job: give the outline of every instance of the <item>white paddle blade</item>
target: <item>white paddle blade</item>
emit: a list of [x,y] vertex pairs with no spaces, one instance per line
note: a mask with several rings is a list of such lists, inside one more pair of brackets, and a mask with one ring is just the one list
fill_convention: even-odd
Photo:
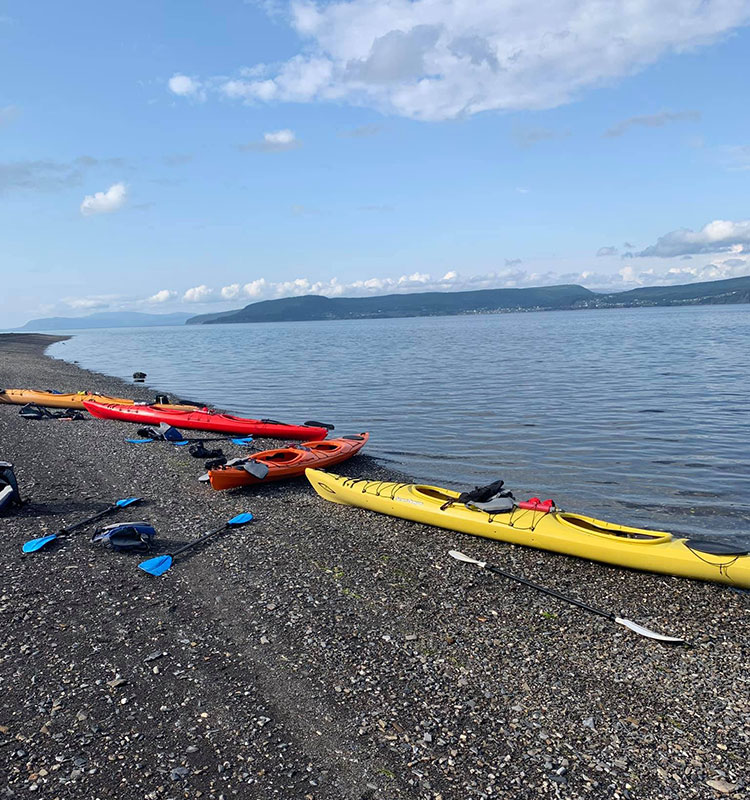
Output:
[[628,619],[616,617],[615,619],[616,623],[620,624],[629,629],[645,637],[665,642],[674,643],[685,643],[685,640],[681,638],[668,636],[653,631]]
[[198,481],[203,482],[207,482],[211,479],[208,473],[206,473],[198,477]]
[[484,568],[486,566],[486,562],[479,561],[467,556],[461,552],[454,550],[449,551],[450,556],[457,560],[478,565],[480,568]]

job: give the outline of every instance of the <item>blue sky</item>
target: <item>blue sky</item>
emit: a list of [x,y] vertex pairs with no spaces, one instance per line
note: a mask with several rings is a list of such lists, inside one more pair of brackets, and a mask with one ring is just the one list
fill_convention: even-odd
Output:
[[17,325],[32,317],[126,309],[157,312],[222,310],[266,298],[311,292],[346,295],[578,282],[597,290],[750,275],[750,107],[747,84],[750,67],[750,2],[548,0],[543,7],[520,0],[320,3],[186,2],[11,2],[0,2],[0,230],[2,240],[0,326]]

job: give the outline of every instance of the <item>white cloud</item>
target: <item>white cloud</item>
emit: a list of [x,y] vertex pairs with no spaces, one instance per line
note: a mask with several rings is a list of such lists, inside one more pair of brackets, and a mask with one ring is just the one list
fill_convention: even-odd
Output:
[[62,302],[68,307],[75,310],[88,311],[94,311],[108,308],[115,301],[119,298],[115,295],[101,295],[99,296],[93,296],[77,298],[63,298]]
[[[533,287],[575,283],[600,292],[619,291],[645,286],[684,284],[750,275],[750,257],[731,256],[723,259],[705,259],[702,263],[675,261],[674,265],[659,268],[660,260],[641,269],[629,264],[616,273],[599,272],[587,269],[568,272],[542,267],[536,270],[520,268],[521,259],[506,260],[506,268],[478,274],[463,274],[454,268],[435,277],[422,271],[398,276],[382,276],[350,281],[337,277],[318,280],[302,277],[284,281],[273,281],[262,277],[243,283],[234,283],[218,288],[202,285],[188,289],[182,296],[183,302],[193,304],[231,303],[234,308],[247,303],[310,294],[332,297],[361,297],[388,294],[433,291],[465,291],[485,289]],[[113,297],[102,297],[79,300],[79,307],[95,307],[94,303],[111,302]],[[178,295],[171,292],[170,299]],[[153,296],[160,296],[168,289]]]
[[80,206],[80,211],[82,215],[87,216],[104,213],[110,213],[116,211],[122,207],[126,201],[127,191],[126,186],[122,183],[117,183],[109,187],[106,192],[98,192],[92,195],[86,195]]
[[676,112],[663,111],[655,114],[638,116],[632,117],[621,121],[610,128],[603,135],[607,137],[618,137],[622,135],[631,128],[640,126],[647,127],[662,127],[670,123],[685,121],[700,121],[701,115],[699,111],[688,111]]
[[215,299],[215,295],[214,290],[205,285],[200,285],[186,290],[183,296],[183,301],[193,303],[199,303],[208,302]]
[[260,298],[268,285],[264,278],[260,278],[252,281],[244,285],[243,290],[245,294],[248,298]]
[[227,300],[236,298],[240,296],[241,292],[241,287],[239,283],[235,283],[228,286],[223,287],[220,293],[222,298]]
[[697,282],[720,280],[750,275],[750,259],[733,257],[722,260],[716,260],[702,265],[692,266],[677,266],[661,271],[652,268],[641,270],[629,265],[620,270],[619,274],[624,284],[631,288],[641,286],[687,284]]
[[243,150],[251,150],[263,152],[283,152],[301,147],[301,143],[296,137],[293,131],[289,129],[283,129],[278,131],[264,133],[263,140],[256,142],[251,142],[239,147]]
[[598,249],[596,253],[596,257],[602,257],[614,255],[618,253],[618,249],[613,246],[603,246]]
[[204,93],[201,82],[183,74],[176,73],[169,79],[168,84],[169,90],[174,94],[184,97],[191,97],[197,99],[203,99]]
[[[573,100],[585,89],[600,86],[639,71],[664,56],[706,46],[750,19],[750,7],[746,0],[643,0],[634,3],[617,0],[549,0],[542,9],[527,0],[343,0],[324,4],[299,0],[290,4],[291,25],[304,42],[298,54],[276,68],[261,64],[239,71],[239,78],[210,78],[206,83],[227,97],[249,102],[288,101],[344,101],[415,119],[442,120],[489,110],[552,108]],[[196,81],[178,74],[178,87],[189,96]]]
[[654,256],[664,258],[693,254],[725,252],[731,250],[738,252],[750,249],[750,220],[738,221],[714,220],[699,230],[679,229],[668,233],[658,238],[656,243],[635,254],[640,257]]
[[174,290],[163,289],[153,295],[147,299],[147,302],[153,304],[161,304],[177,298],[177,292],[173,291]]

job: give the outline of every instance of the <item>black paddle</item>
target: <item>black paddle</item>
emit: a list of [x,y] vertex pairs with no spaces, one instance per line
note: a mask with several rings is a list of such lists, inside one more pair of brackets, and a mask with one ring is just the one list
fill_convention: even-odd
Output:
[[472,563],[489,571],[569,603],[621,625],[643,636],[664,642],[685,644],[685,639],[663,635],[653,631],[630,620],[618,617],[614,614],[588,605],[578,600],[532,582],[524,578],[510,574],[496,567],[469,557],[458,551],[452,550],[448,552],[454,559],[468,563]]
[[23,552],[28,553],[37,551],[60,536],[69,534],[82,527],[101,518],[102,517],[117,510],[138,502],[142,499],[135,497],[130,497],[119,500],[111,506],[96,514],[70,526],[61,529],[55,533],[28,541],[22,547]]
[[166,554],[152,558],[140,563],[137,567],[150,574],[156,576],[160,576],[170,569],[175,556],[194,547],[229,528],[242,526],[253,520],[253,515],[249,512],[245,512],[234,517],[222,525],[204,534],[192,542],[178,548],[170,554]]

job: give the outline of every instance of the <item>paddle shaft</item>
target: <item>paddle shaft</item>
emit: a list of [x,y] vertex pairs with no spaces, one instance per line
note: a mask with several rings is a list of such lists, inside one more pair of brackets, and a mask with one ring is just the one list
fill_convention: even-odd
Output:
[[211,537],[223,531],[231,526],[227,523],[204,534],[195,540],[178,548],[168,555],[173,557],[196,546]]
[[81,527],[97,520],[118,509],[120,507],[115,504],[92,516],[67,527],[62,528],[58,531],[58,535],[71,533]]
[[616,621],[617,617],[613,614],[586,604],[576,599],[530,581],[526,579],[506,572],[496,567],[485,564],[484,568],[496,574],[534,589],[548,595],[572,604],[580,608],[605,618],[611,621]]

